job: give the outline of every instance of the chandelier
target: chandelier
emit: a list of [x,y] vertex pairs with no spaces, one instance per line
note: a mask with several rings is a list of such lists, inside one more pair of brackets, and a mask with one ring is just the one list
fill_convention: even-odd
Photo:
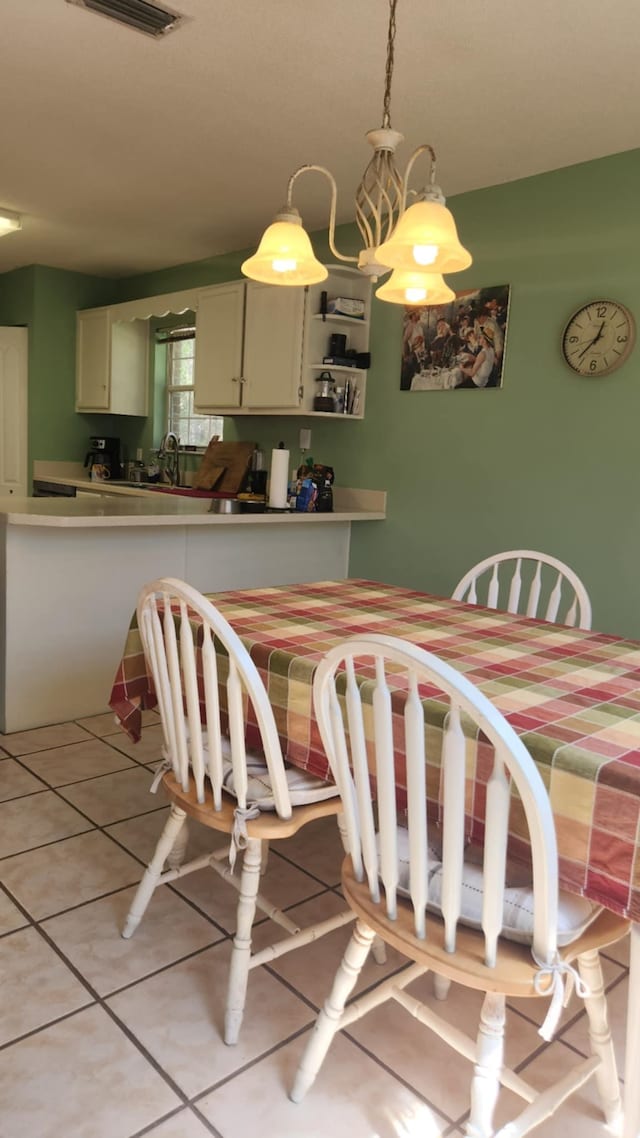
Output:
[[[459,240],[454,219],[436,182],[436,154],[429,144],[419,145],[409,159],[403,177],[397,170],[394,155],[404,136],[391,128],[390,103],[394,58],[397,0],[389,0],[389,20],[382,125],[378,130],[369,131],[366,136],[374,152],[355,195],[355,219],[364,245],[356,257],[339,253],[335,243],[337,187],[332,174],[323,166],[309,164],[299,167],[289,179],[285,204],[263,235],[256,253],[242,264],[242,272],[251,279],[265,283],[288,286],[302,286],[320,282],[328,277],[327,269],[317,260],[297,209],[293,204],[293,187],[299,177],[311,171],[322,173],[330,183],[331,193],[328,239],[331,254],[340,261],[357,263],[358,269],[374,281],[391,270],[391,277],[375,292],[379,298],[393,303],[429,305],[452,300],[455,295],[443,279],[443,274],[467,269],[473,260]],[[408,190],[408,183],[416,160],[424,154],[429,156],[429,175],[426,185],[419,191]],[[416,199],[407,207],[408,196]]]

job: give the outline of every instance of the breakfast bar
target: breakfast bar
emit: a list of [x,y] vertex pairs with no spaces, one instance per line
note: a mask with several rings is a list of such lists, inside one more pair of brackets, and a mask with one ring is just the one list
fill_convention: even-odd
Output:
[[206,592],[347,577],[351,523],[377,523],[385,517],[385,495],[381,492],[343,489],[336,497],[335,512],[326,514],[276,513],[225,515],[208,513],[208,501],[163,495],[147,497],[0,498],[0,544],[4,584],[0,609],[0,730],[6,734],[105,712],[125,633],[141,586],[159,576],[177,576]]

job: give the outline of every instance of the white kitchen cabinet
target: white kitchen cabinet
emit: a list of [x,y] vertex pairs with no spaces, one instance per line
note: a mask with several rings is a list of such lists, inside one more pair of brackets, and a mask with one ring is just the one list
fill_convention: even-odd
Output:
[[280,289],[254,282],[237,281],[199,291],[196,314],[195,408],[204,412],[231,411],[235,414],[260,413],[298,408],[300,403],[300,376],[304,312],[304,296],[302,290]]
[[139,416],[146,416],[148,412],[148,396],[149,374],[148,369],[149,327],[148,320],[140,319],[121,321],[114,319],[114,309],[106,307],[77,312],[76,375],[76,411]]

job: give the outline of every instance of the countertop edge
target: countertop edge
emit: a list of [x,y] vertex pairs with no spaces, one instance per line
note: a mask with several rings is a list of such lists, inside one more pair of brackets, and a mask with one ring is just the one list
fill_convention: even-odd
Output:
[[0,506],[0,517],[10,526],[40,528],[86,528],[192,526],[301,525],[319,525],[385,520],[385,513],[377,511],[357,511],[320,513],[258,514],[221,515],[207,512],[200,514],[140,515],[124,515],[114,514],[73,516],[13,513],[9,511],[3,511]]

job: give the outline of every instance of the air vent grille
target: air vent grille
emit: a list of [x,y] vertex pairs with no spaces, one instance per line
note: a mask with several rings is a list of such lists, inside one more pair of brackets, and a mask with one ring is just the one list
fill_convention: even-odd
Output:
[[160,37],[175,29],[181,21],[181,16],[146,0],[67,0],[67,2],[115,20],[129,27],[155,37]]

